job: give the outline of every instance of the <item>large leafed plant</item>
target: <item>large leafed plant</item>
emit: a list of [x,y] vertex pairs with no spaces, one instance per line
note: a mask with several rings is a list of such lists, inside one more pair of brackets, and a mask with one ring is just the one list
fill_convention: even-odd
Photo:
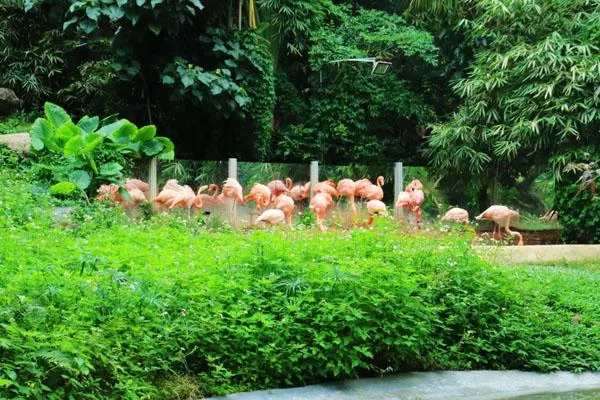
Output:
[[50,188],[53,193],[67,195],[77,190],[88,191],[101,182],[111,182],[119,184],[127,159],[139,159],[145,157],[158,157],[159,159],[170,160],[174,158],[174,146],[169,138],[156,136],[156,126],[150,125],[139,128],[131,122],[125,119],[102,125],[99,117],[84,116],[78,122],[74,122],[67,112],[58,105],[47,102],[44,108],[46,118],[38,118],[33,125],[30,133],[33,152],[38,155],[50,157],[52,165],[47,166],[52,172],[52,179],[55,184]]

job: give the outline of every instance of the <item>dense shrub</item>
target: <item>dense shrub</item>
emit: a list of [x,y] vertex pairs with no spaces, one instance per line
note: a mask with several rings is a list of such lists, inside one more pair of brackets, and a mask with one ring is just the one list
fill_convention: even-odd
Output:
[[555,208],[558,212],[561,224],[564,228],[561,233],[562,239],[568,243],[600,243],[600,197],[594,197],[589,189],[583,190],[580,185],[576,184],[563,186],[556,194],[555,204]]

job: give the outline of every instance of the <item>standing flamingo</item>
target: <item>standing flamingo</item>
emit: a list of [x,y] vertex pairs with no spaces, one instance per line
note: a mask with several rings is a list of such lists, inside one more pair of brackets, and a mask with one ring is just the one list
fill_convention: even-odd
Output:
[[407,186],[404,192],[401,192],[398,197],[395,206],[401,208],[405,208],[411,213],[415,214],[416,220],[418,224],[422,222],[422,213],[421,206],[425,200],[422,183],[418,180],[413,180]]
[[519,246],[523,246],[523,237],[518,231],[511,231],[509,228],[511,218],[519,219],[519,212],[512,210],[505,206],[499,205],[492,205],[481,214],[474,218],[478,220],[488,220],[494,222],[494,230],[493,235],[494,239],[501,240],[502,238],[500,224],[503,223],[505,228],[505,232],[511,235],[517,236],[519,240],[517,244]]
[[343,179],[338,182],[337,187],[337,191],[340,197],[348,197],[348,203],[349,203],[353,213],[355,216],[358,212],[355,203],[355,196],[357,184],[353,180],[349,179]]
[[334,204],[332,197],[327,193],[317,193],[311,200],[310,204],[310,208],[316,216],[317,223],[321,231],[325,232],[327,229],[323,224],[323,220],[325,219],[327,208]]
[[369,200],[382,200],[384,196],[381,186],[384,185],[384,176],[378,176],[376,181],[376,185],[371,184],[371,185],[366,187],[363,192],[363,197]]
[[275,208],[282,210],[285,216],[287,223],[291,229],[293,229],[292,220],[292,215],[295,205],[293,200],[291,197],[284,194],[280,194],[274,201]]

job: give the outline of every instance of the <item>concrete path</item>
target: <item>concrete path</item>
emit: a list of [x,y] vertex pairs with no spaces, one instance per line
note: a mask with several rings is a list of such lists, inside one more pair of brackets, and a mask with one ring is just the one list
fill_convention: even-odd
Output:
[[576,374],[565,372],[546,374],[516,371],[444,371],[442,372],[416,372],[380,378],[361,379],[321,385],[315,385],[297,388],[269,390],[235,394],[217,398],[223,400],[391,400],[486,400],[503,399],[540,393],[555,393],[594,390],[592,397],[583,397],[590,400],[600,398],[600,373],[588,373]]
[[490,261],[502,264],[537,263],[545,262],[578,261],[590,261],[595,260],[600,261],[600,245],[534,245],[532,246],[476,246],[474,247],[479,253]]

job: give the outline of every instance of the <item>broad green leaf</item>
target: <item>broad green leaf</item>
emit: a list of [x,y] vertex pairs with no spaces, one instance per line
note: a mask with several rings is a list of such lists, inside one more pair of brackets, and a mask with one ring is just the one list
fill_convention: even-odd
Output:
[[136,0],[136,4],[139,6],[143,6],[144,5],[146,0]]
[[164,147],[163,143],[159,140],[155,138],[150,141],[143,143],[141,147],[141,151],[146,155],[148,156],[152,156],[156,155],[162,151],[163,151]]
[[91,182],[91,178],[90,176],[86,171],[82,170],[76,170],[70,173],[69,176],[69,181],[75,184],[79,189],[84,190],[89,186]]
[[100,16],[101,12],[101,10],[97,7],[87,7],[86,10],[86,14],[88,17],[89,18],[94,21],[98,21],[98,17]]
[[112,176],[119,175],[121,171],[123,168],[123,166],[116,162],[111,162],[106,164],[105,164],[100,167],[99,174],[105,176]]
[[158,4],[161,4],[165,1],[163,0],[151,0],[151,4],[152,8],[156,8],[154,7]]
[[71,194],[77,190],[77,186],[75,183],[67,181],[63,181],[58,183],[51,186],[50,189],[50,193],[54,195],[67,195]]
[[165,74],[162,78],[163,85],[164,84],[171,84],[175,83],[175,79],[174,81],[173,77],[166,75]]
[[155,137],[156,133],[156,126],[154,125],[148,125],[138,129],[137,133],[135,134],[134,141],[139,142],[144,142],[149,140]]
[[78,21],[77,17],[74,17],[63,23],[63,30],[65,30],[71,25]]
[[82,117],[78,123],[77,122],[77,126],[87,133],[89,133],[93,132],[98,128],[99,124],[99,118],[98,116],[90,117],[86,115],[86,116]]
[[194,81],[190,76],[186,75],[184,75],[181,79],[182,83],[184,86],[186,88],[192,85],[193,85]]
[[104,141],[104,137],[101,135],[97,133],[91,133],[84,137],[84,145],[81,150],[82,153],[92,153],[94,149]]
[[58,127],[63,124],[67,122],[71,122],[71,119],[67,112],[64,109],[57,105],[49,102],[46,102],[44,106],[45,114],[47,119],[56,127]]
[[110,136],[117,130],[126,123],[128,122],[125,118],[105,126],[99,129],[97,132],[98,133],[105,137],[109,137]]
[[30,136],[32,140],[32,145],[34,146],[34,150],[38,151],[43,149],[45,145],[49,150],[54,151],[59,151],[61,150],[55,142],[53,137],[54,135],[55,129],[49,121],[45,119],[41,118],[37,118],[33,125],[31,129]]
[[173,160],[175,156],[175,155],[174,151],[163,151],[158,155],[158,159],[163,160],[168,160],[166,161]]
[[81,136],[82,132],[80,128],[71,122],[67,122],[59,127],[58,128],[55,133],[54,139],[61,145],[63,145],[74,136]]
[[125,11],[121,8],[114,6],[110,6],[110,7],[102,12],[106,15],[107,15],[112,22],[118,21],[120,19],[125,15]]
[[82,149],[84,146],[84,140],[82,136],[74,136],[67,141],[64,147],[64,156],[68,158],[75,157],[82,155]]
[[164,148],[163,152],[164,151],[170,152],[174,151],[174,145],[172,141],[169,138],[160,136],[161,137],[156,137],[156,141],[157,140],[162,143],[162,144]]
[[159,35],[162,29],[162,27],[158,25],[154,24],[149,24],[148,27],[153,34],[154,32],[154,35]]
[[119,128],[112,132],[108,137],[112,142],[119,144],[127,144],[131,142],[138,129],[134,124],[126,120]]
[[13,381],[5,379],[0,379],[0,387],[7,387],[12,385],[15,384]]

